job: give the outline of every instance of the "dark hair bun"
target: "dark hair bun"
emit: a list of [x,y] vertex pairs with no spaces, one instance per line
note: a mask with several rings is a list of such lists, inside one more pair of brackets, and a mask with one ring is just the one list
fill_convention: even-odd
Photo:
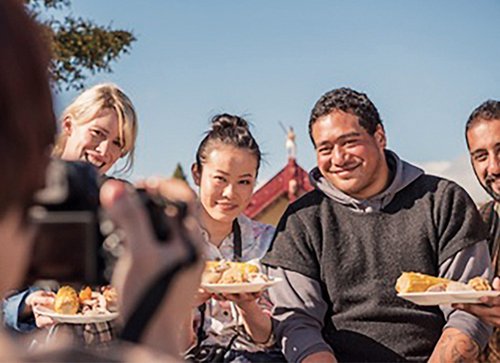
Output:
[[213,117],[211,121],[212,123],[212,132],[217,132],[215,133],[222,132],[223,130],[240,128],[242,129],[249,130],[249,126],[247,122],[241,117],[224,113],[225,114],[220,114]]
[[200,171],[205,162],[210,151],[220,143],[224,145],[234,146],[233,147],[247,150],[255,156],[257,160],[257,171],[258,171],[261,159],[261,155],[259,147],[256,141],[253,137],[250,131],[248,122],[239,116],[224,113],[214,116],[211,121],[212,127],[210,131],[208,131],[199,146],[196,155],[196,164]]

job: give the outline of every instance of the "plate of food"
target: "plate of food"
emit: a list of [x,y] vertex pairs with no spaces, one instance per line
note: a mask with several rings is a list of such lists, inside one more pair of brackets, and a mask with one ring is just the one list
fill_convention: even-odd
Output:
[[56,323],[79,324],[83,324],[104,322],[116,319],[119,315],[117,308],[117,297],[116,290],[109,286],[101,288],[101,292],[93,291],[88,287],[84,288],[78,293],[71,286],[63,286],[58,290],[52,307],[38,306],[32,307],[35,313],[52,318]]
[[466,283],[443,278],[436,277],[420,273],[412,272],[405,272],[397,279],[396,286],[397,296],[422,306],[443,305],[447,305],[455,303],[480,303],[480,298],[486,296],[495,297],[500,295],[500,291],[493,291],[488,281],[481,277],[475,277],[471,279]]
[[202,277],[201,287],[208,292],[215,293],[226,293],[230,294],[241,293],[253,293],[262,291],[282,281],[280,278],[272,278],[261,272],[257,264],[249,262],[233,262],[223,261],[207,261],[205,267]]

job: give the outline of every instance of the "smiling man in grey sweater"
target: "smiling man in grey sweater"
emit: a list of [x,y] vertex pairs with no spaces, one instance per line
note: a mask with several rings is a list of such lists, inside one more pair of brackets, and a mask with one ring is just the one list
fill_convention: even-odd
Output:
[[290,205],[279,223],[273,245],[262,262],[271,267],[271,274],[284,278],[284,282],[269,290],[274,303],[275,334],[289,362],[378,361],[454,361],[473,360],[487,341],[491,328],[470,314],[447,307],[421,307],[397,297],[394,288],[397,277],[404,271],[415,271],[464,281],[479,275],[489,278],[490,262],[485,230],[474,204],[464,190],[452,182],[426,174],[420,169],[402,160],[394,153],[386,149],[386,135],[376,108],[366,95],[347,88],[342,88],[325,93],[316,104],[311,114],[309,130],[317,155],[317,166],[309,175],[316,189]]

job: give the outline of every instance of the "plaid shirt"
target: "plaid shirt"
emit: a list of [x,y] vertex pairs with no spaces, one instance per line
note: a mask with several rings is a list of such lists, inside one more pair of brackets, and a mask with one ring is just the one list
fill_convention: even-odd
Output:
[[103,322],[90,324],[78,325],[75,326],[75,334],[79,337],[84,341],[86,346],[91,346],[97,348],[107,348],[110,342],[116,338],[116,328],[114,323],[112,321],[108,322]]
[[[116,325],[111,321],[109,322],[104,322],[88,324],[57,324],[47,330],[47,340],[53,339],[59,329],[68,330],[73,334],[78,342],[84,342],[86,346],[91,346],[97,348],[106,347],[116,336]],[[24,306],[24,302],[28,295],[33,292],[40,289],[32,287],[21,292],[12,292],[3,302],[3,314],[4,324],[10,329],[19,333],[27,333],[37,330],[35,323],[34,316],[26,321],[21,321],[19,317],[19,312],[23,310]],[[41,342],[33,342],[34,346]]]

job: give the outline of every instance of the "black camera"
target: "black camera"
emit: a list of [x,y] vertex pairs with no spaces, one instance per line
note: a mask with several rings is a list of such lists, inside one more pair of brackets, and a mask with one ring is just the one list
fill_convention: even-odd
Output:
[[[26,281],[27,285],[42,280],[54,280],[60,283],[83,283],[93,285],[108,283],[114,263],[119,254],[121,242],[111,223],[99,208],[99,188],[105,178],[98,175],[94,167],[88,163],[53,160],[47,170],[45,187],[35,194],[33,206],[29,210],[29,219],[37,228],[31,259]],[[174,204],[159,197],[151,197],[143,190],[138,189],[138,194],[147,211],[158,241],[168,241],[170,237],[169,223],[164,212],[165,208],[173,205],[178,218],[185,218],[186,206],[178,203]]]

